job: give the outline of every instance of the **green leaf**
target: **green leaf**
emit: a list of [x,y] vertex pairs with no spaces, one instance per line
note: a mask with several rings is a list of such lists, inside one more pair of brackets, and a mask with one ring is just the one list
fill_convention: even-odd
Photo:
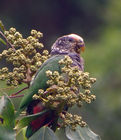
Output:
[[5,31],[5,28],[1,20],[0,21],[0,27],[3,32]]
[[0,126],[0,140],[15,140],[15,131],[11,130],[8,129],[8,128]]
[[23,128],[21,132],[16,136],[16,140],[27,140],[27,138],[25,136],[26,128]]
[[58,131],[57,129],[55,133],[59,140],[68,140],[67,136],[66,138],[65,128],[60,128]]
[[1,38],[0,37],[0,42],[5,45],[6,45],[6,42]]
[[28,139],[30,140],[59,140],[53,131],[48,127],[44,127],[40,128],[34,135],[31,135],[33,136]]
[[92,131],[91,130],[88,126],[83,127],[77,126],[76,130],[75,131],[71,130],[68,126],[66,129],[66,135],[69,140],[101,140],[99,136]]
[[[13,86],[8,86],[6,83],[6,81],[0,80],[0,96],[3,96],[5,92],[7,95],[11,95],[10,94],[15,92],[13,91],[17,88]],[[11,91],[12,91],[12,92],[11,93]]]
[[0,116],[3,120],[2,126],[3,126],[11,130],[13,130],[13,129],[15,125],[15,120],[14,107],[10,99],[6,96],[2,96],[0,100]]
[[13,130],[15,123],[14,108],[14,107],[10,99],[6,96],[2,96],[0,100],[0,118],[1,118],[3,119],[0,119],[4,121],[1,121],[0,126],[0,140],[14,140],[15,138],[15,131]]
[[38,116],[40,117],[48,110],[45,110],[41,112],[33,115],[29,115],[25,117],[22,118],[19,122],[16,127],[16,130],[17,128],[19,132],[22,128],[23,128],[29,125],[31,121],[35,120]]

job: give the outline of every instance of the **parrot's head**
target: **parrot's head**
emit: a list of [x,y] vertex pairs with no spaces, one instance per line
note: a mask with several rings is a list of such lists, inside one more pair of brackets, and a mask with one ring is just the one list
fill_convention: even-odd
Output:
[[83,38],[78,35],[74,34],[68,34],[70,35],[65,35],[57,39],[53,45],[51,49],[51,54],[63,54],[74,53],[81,54],[79,53],[84,52],[85,46]]

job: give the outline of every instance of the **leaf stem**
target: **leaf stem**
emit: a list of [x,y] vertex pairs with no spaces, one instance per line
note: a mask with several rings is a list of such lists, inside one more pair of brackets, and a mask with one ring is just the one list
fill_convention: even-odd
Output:
[[17,92],[12,94],[11,96],[15,96],[26,89],[28,89],[28,85],[27,87],[25,87]]
[[25,95],[18,95],[14,96],[7,96],[10,98],[14,98],[23,97]]

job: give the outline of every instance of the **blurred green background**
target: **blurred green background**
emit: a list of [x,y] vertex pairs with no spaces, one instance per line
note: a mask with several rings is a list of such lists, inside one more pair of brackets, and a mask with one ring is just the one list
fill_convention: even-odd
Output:
[[85,41],[86,47],[85,53],[81,55],[83,55],[85,62],[85,71],[90,72],[91,76],[96,77],[97,81],[92,90],[97,96],[97,100],[89,105],[85,105],[82,111],[83,119],[88,123],[92,130],[101,136],[102,140],[121,140],[121,83],[121,63],[120,65],[121,57],[121,1],[119,0],[113,1],[115,0],[11,0],[0,0],[0,20],[2,20],[6,28],[15,27],[19,31],[26,37],[29,33],[31,29],[36,29],[43,32],[44,36],[42,40],[44,44],[46,49],[50,50],[52,43],[59,37],[66,34],[73,33],[78,34],[83,37]]

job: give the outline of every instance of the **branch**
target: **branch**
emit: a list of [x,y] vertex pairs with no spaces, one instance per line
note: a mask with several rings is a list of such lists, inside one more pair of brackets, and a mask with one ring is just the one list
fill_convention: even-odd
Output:
[[15,52],[15,50],[14,46],[10,43],[4,34],[0,31],[1,36],[6,40],[7,46],[8,48],[9,46],[14,50]]
[[7,97],[12,98],[23,97],[25,95],[19,95],[15,96],[9,96]]
[[26,79],[23,80],[24,83],[28,84],[28,88],[32,79],[31,73],[32,75],[32,73],[29,67],[27,68]]
[[27,87],[25,87],[17,92],[12,94],[11,96],[14,96],[18,94],[26,89],[28,89],[28,85]]

